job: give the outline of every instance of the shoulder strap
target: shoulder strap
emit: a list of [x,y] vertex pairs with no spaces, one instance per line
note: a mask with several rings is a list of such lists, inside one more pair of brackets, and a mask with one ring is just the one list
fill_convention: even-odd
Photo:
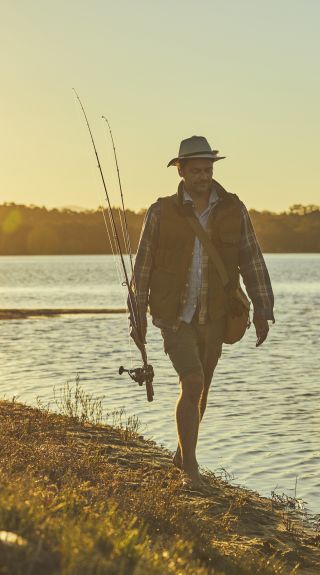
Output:
[[229,285],[230,281],[227,271],[218,251],[214,245],[210,240],[208,235],[195,216],[191,216],[187,215],[186,219],[198,237],[212,261],[219,275],[224,288],[228,290]]

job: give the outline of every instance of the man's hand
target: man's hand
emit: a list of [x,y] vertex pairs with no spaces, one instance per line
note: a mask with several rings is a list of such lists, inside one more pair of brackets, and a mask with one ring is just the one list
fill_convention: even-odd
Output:
[[257,347],[258,347],[266,340],[268,333],[269,329],[268,320],[261,318],[257,317],[253,319],[253,324],[254,322],[257,337],[256,346]]

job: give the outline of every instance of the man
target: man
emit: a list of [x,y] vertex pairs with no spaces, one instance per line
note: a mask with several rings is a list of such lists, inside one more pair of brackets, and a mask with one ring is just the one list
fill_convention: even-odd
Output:
[[[164,343],[164,348],[179,376],[181,391],[176,407],[176,419],[179,443],[172,462],[183,471],[183,484],[192,488],[202,487],[196,456],[196,448],[199,424],[205,411],[208,393],[214,370],[220,357],[226,323],[226,296],[216,269],[185,216],[193,212],[219,251],[229,274],[237,281],[240,273],[254,308],[253,320],[257,337],[256,347],[265,341],[269,329],[268,320],[274,321],[273,311],[274,299],[269,275],[246,208],[236,195],[229,193],[213,178],[213,163],[224,158],[218,155],[218,150],[212,150],[205,137],[194,136],[181,142],[178,156],[170,161],[168,166],[177,166],[181,180],[176,194],[159,199],[151,205],[145,216],[134,267],[134,285],[144,338],[147,330],[147,308],[149,303],[153,324],[160,328]],[[132,326],[131,335],[138,342],[137,332]]]

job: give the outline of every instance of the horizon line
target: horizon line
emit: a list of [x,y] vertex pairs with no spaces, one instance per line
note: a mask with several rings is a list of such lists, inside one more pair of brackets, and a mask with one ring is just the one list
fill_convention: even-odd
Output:
[[[101,208],[105,209],[109,209],[108,206],[100,205],[94,208],[79,206],[73,204],[69,204],[61,206],[55,206],[39,205],[31,203],[32,204],[20,204],[15,202],[3,201],[0,206],[13,206],[30,208],[34,208],[45,209],[48,211],[58,210],[59,211],[69,210],[75,213],[96,212],[100,210]],[[320,210],[320,205],[310,203],[312,204],[293,204],[289,206],[284,210],[280,211],[273,211],[270,209],[257,209],[252,207],[248,208],[247,207],[248,211],[254,211],[262,213],[267,212],[274,214],[282,214],[290,212],[292,208],[297,207],[305,208],[310,207],[315,208],[315,211]],[[125,206],[125,211],[130,211],[138,215],[142,212],[145,212],[149,209],[146,207],[136,210]],[[114,205],[112,208],[114,210],[122,210],[121,206]]]

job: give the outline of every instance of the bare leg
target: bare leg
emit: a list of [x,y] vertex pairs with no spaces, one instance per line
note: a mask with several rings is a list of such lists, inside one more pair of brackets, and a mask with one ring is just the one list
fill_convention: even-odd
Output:
[[[210,385],[211,381],[208,384],[203,387],[200,399],[199,406],[199,425],[201,421],[205,412],[207,404],[207,399]],[[181,453],[180,442],[179,441],[173,460],[174,465],[179,468],[182,469],[182,457]],[[179,403],[180,399],[179,398],[178,403]],[[178,404],[177,405],[178,408]]]
[[[201,360],[204,372],[204,382],[199,403],[199,425],[206,410],[208,394],[215,368],[221,355],[222,348],[222,344],[218,343],[223,340],[221,339],[225,329],[225,318],[223,318],[217,327],[218,340],[214,336],[214,340],[209,342],[207,340],[205,347],[205,351],[201,356]],[[173,461],[174,465],[181,469],[182,467],[182,459],[180,443],[179,441]]]
[[198,464],[196,458],[196,448],[200,418],[200,400],[203,390],[203,377],[201,373],[194,373],[180,379],[181,389],[181,394],[178,400],[176,408],[176,417],[177,427],[181,457],[181,467],[187,474],[194,483],[198,482],[200,478],[198,470]]

